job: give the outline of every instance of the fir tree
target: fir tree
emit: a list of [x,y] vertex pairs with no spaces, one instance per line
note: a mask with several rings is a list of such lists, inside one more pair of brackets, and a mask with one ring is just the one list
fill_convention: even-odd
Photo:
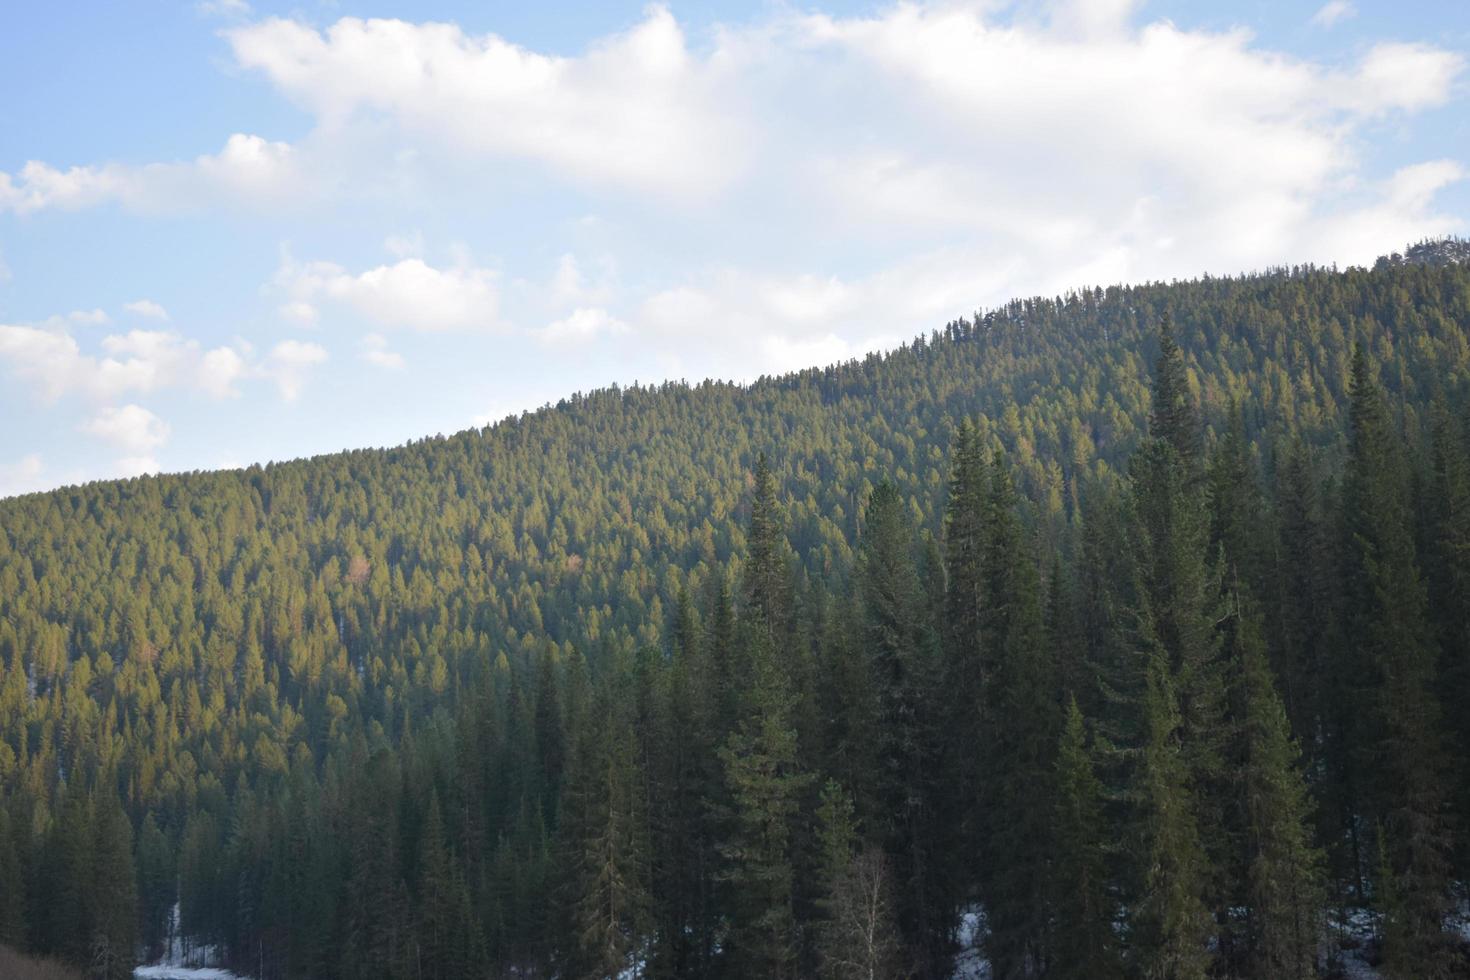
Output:
[[796,702],[787,677],[763,631],[757,629],[750,637],[752,673],[743,721],[720,751],[733,810],[729,835],[722,848],[727,864],[723,876],[730,888],[733,954],[745,975],[770,977],[774,980],[795,976],[797,941],[794,905],[794,864],[792,850],[802,791],[811,778],[800,766],[792,714]]
[[1047,870],[1052,843],[1043,827],[1017,819],[1019,814],[1052,812],[1051,778],[1058,726],[1055,671],[1046,642],[1036,558],[1027,544],[1016,513],[1017,501],[1008,468],[998,454],[990,469],[992,484],[987,496],[984,561],[987,602],[982,620],[984,631],[995,647],[995,668],[986,693],[985,804],[990,810],[987,839],[980,844],[989,855],[983,888],[990,924],[988,951],[997,978],[1028,977],[1045,971],[1048,915]]
[[1103,810],[1103,788],[1096,776],[1086,742],[1084,720],[1075,699],[1070,699],[1056,757],[1050,898],[1053,920],[1047,975],[1062,980],[1114,980],[1122,975],[1115,929],[1116,907],[1109,890],[1106,826]]
[[1169,669],[1162,652],[1155,650],[1150,659],[1144,705],[1148,736],[1142,752],[1135,791],[1141,816],[1143,881],[1138,903],[1132,912],[1129,935],[1139,975],[1147,980],[1203,980],[1208,973],[1213,926],[1207,901],[1209,870],[1190,789],[1188,767],[1180,740],[1182,719],[1177,706]]
[[791,589],[789,551],[775,479],[765,454],[761,452],[755,468],[749,528],[747,536],[748,554],[744,572],[745,620],[775,636],[787,626],[791,612]]
[[91,975],[99,980],[130,980],[133,974],[137,941],[137,905],[136,874],[133,862],[132,833],[129,821],[116,797],[104,790],[95,804],[95,836],[92,879],[86,900],[90,925],[88,962]]
[[939,678],[932,631],[925,617],[925,603],[914,559],[914,536],[903,503],[892,485],[884,482],[873,490],[866,513],[866,531],[857,567],[857,583],[863,611],[864,636],[877,702],[879,771],[877,796],[882,820],[881,837],[893,858],[898,923],[922,973],[941,974],[950,955],[949,939],[956,887],[940,856],[950,849],[942,844],[947,825],[936,807],[937,745],[935,722]]
[[1351,400],[1352,431],[1343,494],[1350,607],[1358,662],[1366,673],[1356,743],[1362,761],[1376,776],[1369,785],[1368,811],[1384,828],[1391,881],[1378,881],[1378,888],[1389,888],[1399,899],[1385,926],[1385,954],[1390,975],[1399,980],[1447,976],[1449,948],[1443,925],[1449,902],[1449,846],[1444,793],[1445,761],[1442,754],[1439,711],[1435,696],[1437,648],[1426,614],[1427,595],[1417,564],[1404,471],[1387,405],[1360,346],[1353,357]]
[[1258,618],[1246,602],[1235,627],[1236,662],[1241,673],[1244,764],[1240,777],[1246,821],[1246,896],[1249,918],[1247,930],[1247,974],[1259,980],[1309,980],[1315,976],[1323,893],[1321,885],[1321,856],[1311,841],[1311,803],[1298,766],[1298,757],[1267,661]]
[[1195,467],[1199,458],[1200,430],[1182,352],[1175,339],[1172,317],[1167,312],[1160,320],[1158,334],[1159,352],[1155,363],[1149,429],[1151,436],[1170,445],[1187,467]]

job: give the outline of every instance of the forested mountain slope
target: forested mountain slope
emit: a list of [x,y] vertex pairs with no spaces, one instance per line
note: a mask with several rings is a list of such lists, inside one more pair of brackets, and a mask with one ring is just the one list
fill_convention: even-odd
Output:
[[[884,356],[757,382],[603,390],[452,437],[248,469],[91,484],[0,503],[0,941],[120,972],[161,947],[175,900],[186,932],[266,976],[606,975],[634,962],[661,976],[837,975],[837,911],[865,894],[892,922],[865,966],[881,976],[945,976],[961,909],[990,908],[990,955],[1007,976],[1199,975],[1213,962],[1261,976],[1304,976],[1304,900],[1269,918],[1282,888],[1379,909],[1397,976],[1448,975],[1455,952],[1433,923],[1449,906],[1461,779],[1448,761],[1464,715],[1470,539],[1462,415],[1470,374],[1470,268],[1389,262],[1372,271],[1302,268],[1244,277],[1088,291],[978,314]],[[1119,854],[1091,838],[1103,818],[1158,831]],[[1163,895],[1140,869],[1173,863],[1191,895]],[[1184,794],[1192,826],[1160,826],[1140,813],[1170,814],[1169,793]],[[1095,881],[1053,888],[1058,867],[1096,870]],[[1050,829],[1015,841],[1014,812]]]

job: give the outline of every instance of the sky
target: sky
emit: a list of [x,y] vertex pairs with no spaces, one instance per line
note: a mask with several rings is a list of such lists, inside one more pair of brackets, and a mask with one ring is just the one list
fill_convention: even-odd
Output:
[[711,377],[742,380],[861,356],[1013,298],[1095,285],[1231,274],[1300,262],[1361,264],[1425,237],[1470,233],[1470,5],[1457,0],[1042,0],[911,3],[581,3],[156,0],[129,2],[7,3],[0,18],[0,497],[102,478],[238,466],[458,432],[595,387]]

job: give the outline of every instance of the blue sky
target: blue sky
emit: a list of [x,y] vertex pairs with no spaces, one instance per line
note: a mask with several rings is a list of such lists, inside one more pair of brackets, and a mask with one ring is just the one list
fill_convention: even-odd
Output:
[[1422,236],[1465,232],[1470,210],[1470,5],[1456,2],[1131,2],[525,4],[156,1],[10,5],[0,31],[0,412],[0,495],[141,472],[213,468],[400,441],[477,425],[591,386],[673,378],[746,378],[861,355],[1006,298],[1084,285],[1234,272],[1290,262],[1361,263]]

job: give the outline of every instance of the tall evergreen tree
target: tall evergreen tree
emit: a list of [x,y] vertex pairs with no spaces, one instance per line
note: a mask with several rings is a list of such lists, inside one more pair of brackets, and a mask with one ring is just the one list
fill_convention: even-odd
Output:
[[1096,776],[1086,741],[1084,720],[1075,699],[1070,699],[1055,763],[1055,780],[1050,902],[1053,914],[1048,975],[1060,980],[1115,980],[1122,975],[1115,924],[1117,909],[1109,890],[1106,826],[1103,809],[1103,786]]
[[817,816],[823,898],[820,902],[824,918],[818,924],[819,976],[826,980],[882,980],[902,976],[901,946],[893,918],[887,858],[881,850],[859,842],[851,800],[838,784],[830,780],[824,787]]
[[88,963],[91,975],[99,980],[130,980],[133,974],[137,942],[137,896],[131,825],[116,796],[104,789],[95,803],[95,841],[93,849],[93,874],[86,900],[91,928]]
[[792,718],[796,700],[785,672],[765,632],[758,628],[750,633],[750,678],[744,718],[720,750],[733,809],[729,836],[723,847],[727,865],[724,875],[730,887],[733,956],[742,975],[770,977],[776,980],[795,976],[798,939],[794,906],[794,863],[793,846],[802,793],[811,777],[801,768]]
[[1244,602],[1234,632],[1236,659],[1241,675],[1244,760],[1240,776],[1246,831],[1247,974],[1259,980],[1309,980],[1315,976],[1323,895],[1321,884],[1321,855],[1311,842],[1311,805],[1298,764],[1298,755],[1271,675],[1257,614]]
[[944,976],[951,956],[949,941],[956,894],[950,870],[942,864],[944,818],[936,809],[937,753],[936,711],[939,677],[934,637],[925,614],[925,603],[916,568],[914,535],[904,504],[891,484],[884,482],[873,490],[866,513],[865,534],[856,572],[863,612],[864,635],[877,701],[880,813],[885,822],[881,835],[893,859],[898,922],[922,976]]
[[1167,443],[1187,466],[1192,467],[1197,464],[1200,450],[1200,428],[1182,351],[1176,341],[1171,314],[1166,312],[1161,319],[1158,332],[1158,354],[1155,364],[1152,389],[1152,405],[1149,420],[1149,432],[1155,438]]
[[1129,936],[1138,975],[1148,980],[1202,980],[1207,976],[1211,959],[1208,947],[1214,929],[1206,899],[1209,892],[1209,864],[1201,839],[1189,777],[1189,769],[1179,737],[1184,724],[1176,702],[1170,670],[1162,650],[1155,650],[1150,658],[1144,706],[1148,737],[1141,754],[1136,791],[1142,823],[1141,857],[1144,870],[1142,891],[1131,913]]
[[635,960],[650,930],[649,859],[645,804],[637,764],[637,743],[625,691],[603,690],[578,742],[574,775],[563,829],[571,887],[571,928],[576,941],[569,975],[587,979],[619,975]]
[[1385,925],[1385,954],[1390,974],[1397,980],[1448,976],[1450,950],[1443,927],[1449,901],[1449,844],[1444,791],[1445,772],[1438,706],[1434,694],[1438,651],[1426,613],[1427,595],[1417,562],[1404,466],[1388,407],[1360,345],[1352,361],[1351,436],[1343,490],[1343,507],[1351,629],[1358,666],[1364,673],[1354,742],[1361,762],[1373,775],[1366,799],[1368,818],[1383,825],[1388,852],[1383,861],[1393,880],[1377,882],[1400,898]]
[[992,483],[987,496],[984,557],[986,602],[982,627],[994,646],[995,668],[986,692],[985,804],[990,810],[987,839],[978,843],[988,853],[983,884],[990,927],[987,947],[996,977],[1018,978],[1045,974],[1047,967],[1048,892],[1047,869],[1053,845],[1044,827],[1016,819],[1019,814],[1053,812],[1051,771],[1060,721],[1055,697],[1056,677],[1045,635],[1036,557],[1026,540],[1016,511],[1018,502],[1007,465],[998,453],[990,469]]
[[745,620],[775,636],[786,628],[791,616],[791,579],[789,545],[785,536],[784,518],[778,498],[775,478],[765,453],[760,453],[754,471],[750,521],[747,537],[748,553],[744,573]]

